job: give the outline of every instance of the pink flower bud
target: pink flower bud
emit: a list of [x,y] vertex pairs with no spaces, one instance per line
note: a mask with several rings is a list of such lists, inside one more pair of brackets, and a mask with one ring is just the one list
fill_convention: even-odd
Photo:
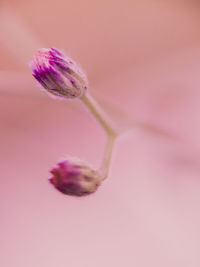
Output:
[[66,56],[58,50],[54,48],[48,49],[43,48],[39,49],[33,59],[31,60],[30,65],[33,75],[43,87],[47,91],[56,96],[63,98],[72,98],[81,97],[85,92],[88,87],[87,77],[78,65],[73,60]]
[[58,165],[49,172],[53,175],[52,176],[49,180],[54,186],[57,189],[61,192],[68,195],[80,196],[84,196],[92,193],[95,192],[100,184],[101,180],[100,174],[95,170],[84,163],[78,160],[72,159],[68,159],[70,160],[65,160],[56,164]]

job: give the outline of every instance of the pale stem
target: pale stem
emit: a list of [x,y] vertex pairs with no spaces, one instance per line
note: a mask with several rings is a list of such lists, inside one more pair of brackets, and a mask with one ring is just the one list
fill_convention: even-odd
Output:
[[104,112],[99,106],[93,98],[88,92],[87,94],[85,94],[80,98],[83,102],[89,109],[96,118],[100,123],[107,133],[108,135],[112,135],[116,136],[117,134],[113,127],[111,125],[112,123]]
[[111,135],[107,137],[109,138],[108,139],[106,149],[103,160],[102,159],[102,163],[100,171],[102,176],[102,180],[104,180],[108,177],[109,169],[112,157],[112,154],[115,142],[116,136]]
[[85,94],[85,95],[81,97],[81,99],[83,102],[88,108],[99,122],[102,126],[106,132],[108,137],[108,140],[104,156],[100,170],[101,171],[102,179],[103,180],[107,178],[109,170],[109,168],[112,156],[112,153],[116,137],[117,137],[117,133],[111,125],[112,123],[107,116],[103,111],[92,97],[91,95],[87,94]]

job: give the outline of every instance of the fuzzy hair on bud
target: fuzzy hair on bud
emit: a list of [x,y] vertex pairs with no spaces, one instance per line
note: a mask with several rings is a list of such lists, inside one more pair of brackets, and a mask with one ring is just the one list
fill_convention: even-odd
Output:
[[95,170],[91,167],[85,163],[77,159],[71,158],[57,163],[57,164],[58,165],[49,172],[53,175],[52,176],[49,180],[52,185],[58,190],[63,193],[67,195],[81,196],[85,196],[95,192],[99,186],[101,182],[101,177],[98,171]]
[[39,49],[33,58],[30,62],[30,66],[33,75],[46,91],[57,97],[64,98],[75,98],[83,96],[88,87],[88,83],[87,78],[85,74],[77,63],[67,56],[66,56],[61,52],[57,49],[53,48],[47,49],[43,48]]

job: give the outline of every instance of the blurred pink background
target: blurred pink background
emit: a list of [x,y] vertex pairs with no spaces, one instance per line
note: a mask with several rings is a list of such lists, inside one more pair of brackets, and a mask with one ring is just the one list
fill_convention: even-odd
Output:
[[[37,266],[62,267],[136,266],[141,267],[200,267],[200,261],[200,193],[200,130],[199,119],[200,77],[199,73],[200,65],[200,3],[194,0],[167,0],[97,1],[87,0],[83,1],[8,0],[0,2],[0,119],[1,123],[0,140],[0,166],[1,172],[0,203],[1,216],[0,225],[0,267],[33,267]],[[134,121],[148,125],[150,127],[132,127],[130,131],[118,140],[113,158],[109,177],[94,195],[83,198],[74,198],[60,194],[48,182],[49,170],[61,158],[66,155],[77,156],[99,166],[105,147],[106,138],[102,129],[78,100],[65,102],[53,100],[40,90],[32,76],[27,62],[39,47],[53,47],[63,50],[80,63],[87,72],[90,83],[90,91],[119,127],[131,127]]]

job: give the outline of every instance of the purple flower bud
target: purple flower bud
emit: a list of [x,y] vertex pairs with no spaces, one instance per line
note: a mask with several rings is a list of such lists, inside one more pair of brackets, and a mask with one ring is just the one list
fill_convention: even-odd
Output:
[[56,164],[58,165],[49,172],[53,175],[52,176],[49,180],[54,186],[57,189],[61,192],[68,195],[80,196],[84,196],[92,193],[96,191],[101,182],[101,177],[99,173],[95,170],[84,163],[78,160],[72,159],[68,159],[58,163]]
[[33,58],[30,63],[30,67],[32,70],[33,76],[35,77],[45,90],[56,96],[63,98],[72,98],[81,97],[85,92],[88,87],[87,77],[78,65],[70,58],[66,56],[58,50],[54,48],[48,49],[43,48],[38,50],[36,54]]

